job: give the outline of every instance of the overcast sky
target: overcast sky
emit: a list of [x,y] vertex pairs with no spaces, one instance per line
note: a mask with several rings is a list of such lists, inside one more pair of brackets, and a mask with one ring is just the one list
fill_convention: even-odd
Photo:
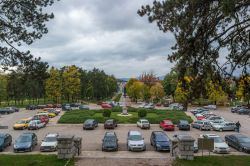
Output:
[[171,47],[174,43],[174,39],[172,35],[161,32],[156,25],[148,23],[147,17],[141,17],[137,14],[137,10],[143,5],[152,3],[152,1],[138,0],[60,0],[47,10],[53,11],[55,18],[48,23],[49,33],[45,35],[42,39],[35,42],[29,48],[35,56],[40,56],[43,61],[47,61],[50,66],[60,67],[73,64],[88,70],[95,68],[103,69],[107,74],[114,74],[117,78],[128,77],[135,77],[139,75],[143,72],[153,71],[157,76],[162,76],[169,72],[173,65],[167,60],[167,56],[171,51]]

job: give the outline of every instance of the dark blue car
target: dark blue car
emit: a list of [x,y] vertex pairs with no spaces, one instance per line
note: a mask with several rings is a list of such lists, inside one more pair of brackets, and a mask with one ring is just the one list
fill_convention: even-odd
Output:
[[12,141],[12,136],[10,134],[4,133],[0,133],[0,151],[3,151],[6,147],[11,145]]
[[36,144],[37,146],[37,137],[35,133],[24,133],[20,135],[16,140],[14,146],[14,152],[24,152],[28,151],[31,152],[35,146]]
[[170,141],[167,135],[162,131],[153,131],[151,134],[150,142],[153,147],[154,147],[156,151],[170,151]]

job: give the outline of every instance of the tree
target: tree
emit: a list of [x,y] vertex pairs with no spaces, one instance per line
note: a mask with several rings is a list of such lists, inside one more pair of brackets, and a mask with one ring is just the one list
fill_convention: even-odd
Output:
[[[190,75],[194,78],[198,77],[206,81],[206,77],[202,77],[207,74],[207,69],[211,69],[214,71],[220,72],[227,76],[232,76],[232,75],[236,68],[240,68],[244,74],[249,74],[250,62],[250,49],[249,45],[250,41],[250,31],[249,26],[250,18],[249,11],[250,5],[248,0],[236,0],[232,1],[228,0],[201,0],[197,1],[193,0],[180,0],[182,1],[171,0],[157,1],[155,0],[151,6],[150,5],[142,6],[138,13],[141,16],[147,16],[150,23],[155,22],[161,31],[166,32],[172,32],[174,35],[177,43],[171,48],[175,51],[167,58],[172,62],[177,62],[179,65],[179,71],[181,74],[179,80],[184,78],[187,69],[189,69]],[[226,63],[219,63],[222,57],[226,59]],[[225,56],[223,49],[227,49],[229,53]]]
[[143,85],[142,90],[141,94],[142,92],[142,99],[147,102],[148,102],[151,97],[150,91],[150,87],[144,84]]
[[60,73],[61,72],[57,69],[53,67],[52,67],[49,72],[49,77],[46,81],[45,86],[46,94],[48,97],[50,99],[58,103],[60,101],[62,94],[62,79]]
[[143,85],[143,83],[139,81],[135,81],[131,86],[130,85],[128,89],[127,89],[129,97],[133,100],[132,101],[138,102],[137,101],[138,99],[142,98],[142,92],[144,83]]
[[159,102],[165,95],[164,89],[161,83],[157,83],[151,87],[150,90],[151,97],[154,101]]
[[145,84],[150,87],[154,85],[158,82],[159,82],[159,78],[157,78],[153,72],[146,73],[146,72],[142,74],[139,78],[139,80]]
[[165,93],[168,96],[172,96],[174,100],[175,96],[175,90],[177,85],[178,79],[178,74],[176,70],[177,69],[172,69],[170,73],[166,75],[163,81],[163,85]]
[[249,105],[250,101],[250,76],[243,76],[240,80],[239,86],[237,92],[236,90],[236,95],[238,98],[243,100],[244,101],[248,102]]
[[220,84],[216,82],[214,82],[210,80],[209,82],[208,80],[207,86],[206,86],[208,98],[209,100],[214,102],[216,106],[217,101],[218,102],[225,102],[227,99],[227,94],[223,91],[222,86],[218,85]]
[[4,75],[0,75],[0,104],[1,106],[1,102],[7,98],[7,77]]
[[33,58],[29,51],[24,52],[20,51],[20,47],[24,44],[31,45],[36,39],[41,39],[44,34],[49,33],[45,23],[54,17],[53,13],[49,14],[45,12],[45,8],[52,5],[54,2],[54,0],[37,0],[33,1],[15,0],[2,0],[0,3],[0,44],[1,42],[0,49],[0,63],[6,70],[8,66],[15,66],[20,63],[23,65],[31,65],[35,62],[40,60],[40,58]]
[[79,72],[77,67],[73,65],[72,66],[68,66],[64,68],[62,75],[62,87],[64,96],[68,99],[68,102],[71,98],[74,102],[75,97],[76,99],[80,93],[81,87],[80,80],[81,82],[80,76],[80,72]]
[[177,84],[177,86],[175,92],[175,97],[176,101],[184,104],[184,110],[187,110],[187,106],[189,101],[191,98],[192,91],[191,86],[191,82],[193,79],[191,77],[185,76],[183,80],[181,81],[179,80]]

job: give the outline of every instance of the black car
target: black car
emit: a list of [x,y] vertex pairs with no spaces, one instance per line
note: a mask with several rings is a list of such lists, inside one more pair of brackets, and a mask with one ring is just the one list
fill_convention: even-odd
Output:
[[177,126],[179,129],[180,130],[190,130],[190,126],[188,121],[186,120],[179,120],[179,122]]
[[36,144],[37,146],[37,137],[35,133],[24,133],[20,135],[16,140],[14,146],[14,152],[22,152],[20,151],[24,152],[28,151],[31,152],[35,146]]
[[11,145],[12,141],[12,136],[10,134],[4,133],[0,133],[0,151],[3,151],[6,147]]
[[240,151],[241,152],[243,152],[250,153],[250,138],[241,134],[234,134],[230,135],[226,135],[225,138],[225,143],[226,141],[228,145]]
[[155,148],[156,151],[170,151],[170,141],[167,135],[162,131],[153,131],[151,134],[150,141],[151,145]]
[[104,129],[115,129],[113,128],[117,127],[117,121],[114,119],[109,119],[105,121],[104,125]]
[[238,110],[237,113],[239,114],[243,114],[248,115],[250,113],[250,109],[242,108]]
[[16,111],[10,107],[5,107],[7,108],[0,108],[0,114],[8,114],[13,113]]
[[118,151],[118,140],[115,132],[106,132],[102,141],[102,151]]
[[84,122],[83,126],[83,130],[88,129],[96,129],[94,128],[98,127],[98,122],[96,120],[92,119],[88,119]]
[[26,110],[36,110],[37,108],[37,106],[35,105],[28,105],[26,108]]

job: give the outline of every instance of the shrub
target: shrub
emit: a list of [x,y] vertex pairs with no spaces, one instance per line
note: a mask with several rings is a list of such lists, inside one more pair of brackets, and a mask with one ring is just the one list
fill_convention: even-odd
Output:
[[106,109],[104,110],[103,111],[103,117],[110,117],[111,115],[111,110],[110,109]]
[[140,118],[145,117],[147,116],[147,111],[143,109],[140,109],[138,112],[138,117],[142,117]]
[[127,107],[129,113],[130,112],[137,112],[138,109],[133,107]]
[[122,107],[118,106],[112,108],[112,112],[122,112]]

